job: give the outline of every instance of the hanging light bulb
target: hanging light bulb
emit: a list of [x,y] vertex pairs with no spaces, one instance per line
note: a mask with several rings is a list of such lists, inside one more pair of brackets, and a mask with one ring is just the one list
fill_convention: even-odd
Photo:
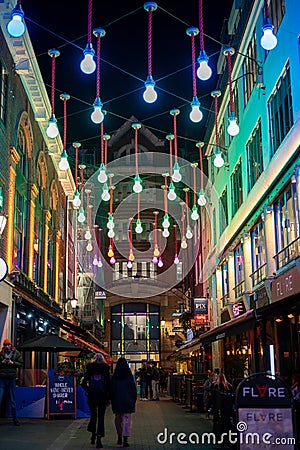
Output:
[[101,259],[102,258],[99,258],[98,263],[98,267],[101,268],[103,267],[103,263]]
[[130,254],[129,252],[128,260],[132,262],[133,260],[134,262],[135,257],[133,253],[132,249],[130,249]]
[[48,122],[48,126],[46,130],[46,133],[49,138],[56,138],[59,132],[57,125],[57,121],[54,115],[52,114]]
[[110,238],[114,238],[115,237],[115,233],[113,229],[109,229],[108,233],[108,237]]
[[277,38],[274,34],[274,27],[269,18],[268,18],[266,23],[263,25],[262,30],[263,34],[260,41],[261,45],[264,49],[268,51],[273,49],[276,47],[277,43]]
[[86,74],[90,74],[94,72],[96,68],[96,64],[93,58],[95,53],[91,43],[87,43],[86,47],[84,51],[83,50],[84,58],[80,64],[80,67],[82,71]]
[[191,239],[193,236],[193,234],[189,225],[187,226],[186,237],[187,239]]
[[114,265],[116,261],[114,256],[113,255],[110,259],[110,264],[113,265]]
[[58,166],[60,170],[64,171],[68,170],[69,166],[68,160],[68,156],[66,150],[63,150],[62,155],[61,153],[61,158]]
[[167,229],[168,227],[169,229],[170,224],[169,217],[167,213],[164,216],[162,224],[163,228]]
[[179,259],[177,255],[175,255],[174,260],[174,264],[177,265],[179,264]]
[[103,105],[99,97],[96,97],[95,102],[94,100],[93,106],[94,110],[91,115],[91,119],[94,123],[98,124],[102,122],[104,118],[104,115],[102,111],[102,107]]
[[224,165],[224,160],[223,158],[220,150],[219,147],[217,147],[214,161],[213,162],[215,167],[220,168]]
[[108,256],[109,257],[115,256],[114,255],[114,251],[113,253],[112,245],[109,245],[109,249],[107,254]]
[[212,71],[208,64],[209,59],[205,51],[201,49],[198,59],[199,66],[197,70],[197,75],[199,79],[204,81],[209,79],[211,77],[212,73]]
[[159,268],[163,267],[164,264],[161,258],[162,257],[159,257],[157,265],[159,266],[157,267],[161,267]]
[[174,201],[175,200],[177,196],[175,190],[175,188],[173,182],[171,182],[169,186],[168,194],[168,198],[170,201]]
[[154,80],[153,80],[152,76],[149,75],[145,83],[146,89],[143,94],[143,96],[144,100],[148,103],[154,103],[157,99],[157,94],[154,88],[155,84]]
[[79,207],[81,205],[81,201],[80,196],[78,189],[76,189],[74,196],[74,198],[72,202],[73,202],[73,206],[75,207]]
[[128,269],[132,269],[133,266],[132,261],[129,260],[127,263],[127,267]]
[[164,228],[163,232],[162,233],[162,234],[164,238],[168,238],[170,234],[169,230],[167,229],[169,228]]
[[86,250],[89,252],[93,250],[93,246],[92,246],[91,242],[88,242],[87,247],[86,245]]
[[94,266],[98,266],[98,260],[96,255],[95,255],[93,260],[93,264]]
[[195,221],[196,221],[200,218],[199,217],[198,211],[196,205],[193,205],[192,210],[191,219]]
[[80,223],[84,223],[86,219],[83,207],[81,207],[79,211],[78,218],[78,222]]
[[103,201],[109,201],[110,199],[110,195],[109,190],[107,184],[108,183],[104,183],[103,187],[103,191],[101,197]]
[[201,190],[198,197],[198,201],[197,202],[199,206],[205,206],[207,201],[206,200],[205,196],[203,192],[203,190]]
[[187,247],[186,237],[185,239],[184,235],[181,242],[181,247],[182,249],[186,249]]
[[141,234],[143,231],[143,227],[142,227],[140,219],[137,219],[136,228],[135,226],[135,231],[137,234]]
[[154,250],[153,255],[157,257],[160,255],[160,252],[157,244],[155,244],[155,246]]
[[232,136],[236,136],[239,132],[239,127],[237,123],[237,118],[236,118],[234,113],[232,112],[229,119],[229,124],[227,130],[228,134]]
[[177,162],[174,164],[172,178],[173,182],[180,182],[182,178],[181,174],[180,173],[180,168],[178,162]]
[[90,240],[91,238],[91,233],[89,228],[88,228],[85,233],[84,237],[86,240]]
[[134,181],[133,191],[136,193],[138,193],[142,192],[142,188],[143,189],[141,184],[141,180],[139,176],[139,174],[136,174]]
[[7,26],[7,30],[11,37],[17,38],[22,36],[25,32],[24,13],[22,9],[21,4],[19,1],[13,10],[12,9],[11,15],[11,19],[8,23]]
[[112,229],[115,227],[114,218],[113,220],[113,216],[114,215],[110,214],[108,219],[107,226],[108,229]]
[[106,182],[108,178],[106,172],[106,168],[104,164],[105,163],[101,163],[100,167],[100,171],[98,177],[97,177],[99,182],[101,183],[105,183]]
[[157,264],[158,262],[158,258],[155,256],[153,256],[152,260],[153,264]]
[[200,103],[197,97],[193,97],[193,99],[191,103],[192,110],[190,114],[190,120],[196,123],[201,121],[203,117],[202,111],[200,109]]

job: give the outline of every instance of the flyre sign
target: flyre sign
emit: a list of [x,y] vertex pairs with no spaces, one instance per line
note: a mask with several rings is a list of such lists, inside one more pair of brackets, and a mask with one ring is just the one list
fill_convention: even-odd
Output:
[[289,390],[280,379],[267,374],[266,376],[261,374],[254,377],[250,377],[242,382],[239,387],[237,393],[237,401],[239,405],[244,406],[270,406],[275,408],[278,407],[289,407],[291,404],[291,395]]
[[255,385],[254,387],[246,386],[242,388],[242,396],[244,397],[257,398],[270,398],[274,399],[275,398],[285,398],[287,394],[286,392],[286,388],[284,387],[271,387],[267,385]]

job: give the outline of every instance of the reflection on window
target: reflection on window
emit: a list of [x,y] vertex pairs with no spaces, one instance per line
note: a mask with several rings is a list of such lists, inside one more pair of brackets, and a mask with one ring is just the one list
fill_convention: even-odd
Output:
[[227,189],[227,185],[220,196],[219,213],[220,233],[221,234],[227,226],[228,224],[228,202]]
[[0,65],[0,114],[0,118],[4,124],[6,124],[7,116],[7,105],[8,85],[8,77],[7,72],[1,62]]
[[258,67],[257,66],[257,58],[256,45],[255,34],[251,40],[249,45],[246,51],[246,53],[242,67],[243,80],[244,100],[244,105],[246,105],[251,94],[256,84],[256,75]]

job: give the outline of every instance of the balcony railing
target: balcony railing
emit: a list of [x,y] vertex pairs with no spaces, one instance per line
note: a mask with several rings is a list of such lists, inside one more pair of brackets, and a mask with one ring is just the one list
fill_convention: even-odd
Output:
[[226,308],[230,303],[229,293],[226,294],[222,297],[220,298],[221,308],[222,309]]
[[265,263],[253,272],[250,276],[252,280],[252,287],[254,287],[256,286],[265,280],[267,275],[267,264]]
[[274,256],[276,263],[276,269],[279,270],[298,257],[299,257],[300,253],[300,237],[299,237],[293,241],[287,246],[279,252]]
[[245,282],[244,280],[242,281],[233,288],[233,289],[235,293],[235,297],[236,299],[241,297],[245,292]]

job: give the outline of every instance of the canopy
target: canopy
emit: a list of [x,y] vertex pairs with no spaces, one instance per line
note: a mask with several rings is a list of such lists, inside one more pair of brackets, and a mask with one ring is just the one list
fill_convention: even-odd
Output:
[[73,351],[86,351],[85,349],[78,346],[62,338],[55,334],[45,334],[36,337],[30,340],[26,341],[22,345],[17,346],[18,350],[25,351],[38,351],[50,352]]

